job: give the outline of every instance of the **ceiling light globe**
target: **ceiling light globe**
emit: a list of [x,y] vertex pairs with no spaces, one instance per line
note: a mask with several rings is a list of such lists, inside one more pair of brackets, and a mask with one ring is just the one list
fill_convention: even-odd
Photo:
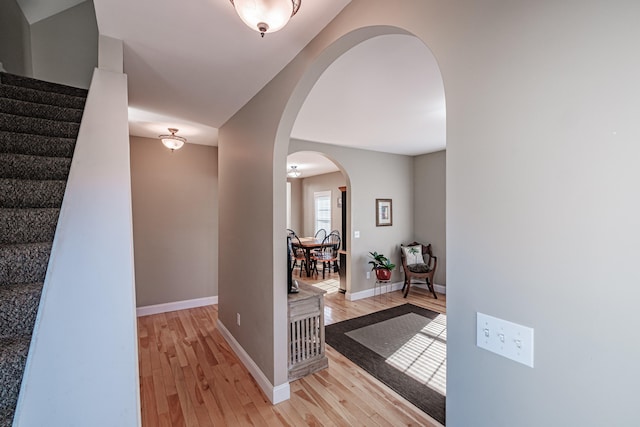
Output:
[[181,148],[187,140],[185,138],[175,135],[179,130],[176,128],[169,128],[170,135],[160,135],[159,137],[164,146],[172,150],[172,152]]
[[277,31],[284,27],[292,16],[296,13],[301,1],[294,2],[293,0],[231,0],[237,13],[245,24],[256,31],[263,33],[269,33]]
[[181,149],[184,144],[183,140],[171,138],[163,138],[161,142],[165,145],[164,146],[172,150],[176,150]]
[[296,168],[298,167],[294,165],[293,164],[287,172],[287,176],[291,178],[297,178],[301,176],[301,171]]

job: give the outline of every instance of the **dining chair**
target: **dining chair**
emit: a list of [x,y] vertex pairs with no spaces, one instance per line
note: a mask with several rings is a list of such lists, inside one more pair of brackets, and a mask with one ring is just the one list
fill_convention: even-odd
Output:
[[333,266],[334,272],[339,272],[339,267],[338,263],[339,259],[339,252],[341,240],[340,236],[335,234],[328,234],[322,242],[322,248],[312,256],[312,268],[316,276],[319,275],[318,264],[322,262],[322,272],[323,280],[325,277],[325,270],[328,270],[330,274],[333,262]]
[[322,240],[326,237],[327,233],[325,229],[319,229],[316,233],[314,237],[318,240]]
[[305,252],[303,248],[300,240],[298,236],[294,234],[291,238],[292,246],[292,254],[293,264],[291,268],[292,272],[294,270],[298,262],[300,262],[300,267],[299,276],[302,277],[302,272],[304,267],[306,270],[306,265],[307,261]]

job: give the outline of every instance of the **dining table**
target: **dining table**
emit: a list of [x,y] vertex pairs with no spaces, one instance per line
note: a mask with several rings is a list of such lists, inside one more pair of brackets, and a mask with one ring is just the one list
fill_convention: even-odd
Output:
[[305,270],[306,270],[307,277],[311,277],[311,254],[312,250],[317,249],[324,247],[328,247],[334,244],[328,240],[315,238],[316,237],[299,237],[300,243],[292,240],[292,248],[302,248],[305,252],[306,266]]

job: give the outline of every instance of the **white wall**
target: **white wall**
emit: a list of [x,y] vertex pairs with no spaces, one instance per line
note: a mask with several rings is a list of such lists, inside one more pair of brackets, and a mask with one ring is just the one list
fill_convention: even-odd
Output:
[[157,139],[131,137],[131,169],[136,285],[136,298],[138,307],[218,296],[218,212],[217,147],[192,144],[186,144],[182,149],[172,152]]
[[414,191],[413,195],[414,207],[414,234],[416,242],[431,243],[433,252],[438,262],[434,282],[440,285],[446,285],[446,160],[446,150],[414,157],[413,165],[414,171]]
[[[640,299],[640,275],[635,265],[640,253],[635,236],[640,235],[640,204],[636,196],[640,173],[636,160],[640,157],[640,100],[639,2],[569,1],[528,2],[405,0],[401,6],[384,0],[354,0],[295,59],[221,129],[221,163],[245,160],[241,153],[257,151],[248,168],[259,171],[247,178],[223,169],[225,221],[235,216],[247,218],[243,211],[255,205],[271,209],[251,227],[234,235],[237,240],[258,231],[258,239],[273,239],[264,249],[274,254],[267,282],[223,288],[230,307],[220,317],[226,324],[241,303],[256,310],[252,318],[267,321],[257,332],[233,331],[254,355],[269,354],[268,376],[278,384],[286,374],[285,319],[276,318],[283,310],[284,292],[276,291],[285,278],[284,253],[274,231],[284,229],[284,170],[291,126],[306,94],[329,61],[359,40],[378,34],[407,30],[421,38],[435,54],[445,82],[447,113],[447,239],[448,345],[447,426],[627,425],[640,425],[640,414],[635,405],[640,348],[628,335],[629,328],[640,323],[636,302]],[[475,314],[480,311],[535,328],[535,368],[528,368],[475,347]]]
[[140,415],[132,236],[131,195],[127,106],[127,83],[125,75],[96,69],[87,100],[56,233],[14,422],[14,427],[65,426],[140,426]]

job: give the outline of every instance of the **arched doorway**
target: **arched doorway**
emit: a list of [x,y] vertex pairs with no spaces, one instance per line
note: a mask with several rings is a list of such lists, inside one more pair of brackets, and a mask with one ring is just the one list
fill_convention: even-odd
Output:
[[[352,183],[357,182],[357,189],[362,189],[356,202],[353,195],[350,191],[351,201],[349,205],[349,229],[355,231],[359,226],[354,227],[351,222],[358,221],[366,215],[368,201],[375,199],[375,191],[392,191],[403,186],[410,187],[406,182],[398,181],[397,174],[385,175],[390,170],[409,170],[408,165],[397,159],[398,163],[390,166],[376,152],[370,151],[364,154],[345,153],[345,149],[332,147],[323,152],[328,153],[339,160],[349,172]],[[289,135],[294,126],[295,116],[302,106],[304,99],[323,72],[341,55],[360,43],[377,36],[388,34],[401,34],[408,37],[406,32],[397,28],[383,27],[368,27],[348,34],[325,50],[302,78],[290,98],[279,126],[274,149],[274,170],[280,169],[277,165],[291,149],[291,139]],[[372,236],[379,242],[384,240],[396,242],[409,241],[413,235],[412,226],[402,229],[402,224],[412,223],[412,214],[406,206],[410,205],[412,196],[400,192],[398,203],[398,214],[404,215],[404,221],[398,221],[398,227],[392,232],[388,230],[365,229],[365,238],[355,243],[352,234],[347,238],[351,243],[347,262],[350,278],[360,284],[354,291],[364,293],[368,291],[362,270],[366,263],[365,256],[371,250]],[[312,142],[299,140],[294,143],[295,149],[312,149],[321,151],[319,147]],[[372,191],[366,184],[376,181],[371,178],[370,171],[377,171],[382,185]],[[436,63],[435,68],[444,97],[444,89],[438,67]],[[356,181],[351,173],[352,170],[356,171],[361,170]],[[274,188],[274,200],[278,199],[278,189]],[[444,104],[438,112],[444,115]],[[366,227],[368,219],[361,222]],[[274,224],[278,221],[274,217]],[[358,239],[361,233],[357,232]],[[277,342],[273,345],[278,346]]]
[[[341,241],[341,263],[346,263],[346,250],[350,233],[349,225],[347,221],[348,198],[350,185],[347,171],[334,159],[321,152],[301,151],[292,151],[287,158],[287,172],[293,167],[300,175],[295,177],[287,173],[287,229],[291,229],[300,237],[314,236],[319,229],[324,229],[326,234],[333,232],[339,234]],[[342,267],[340,277],[336,273],[327,278],[325,290],[344,293],[349,288],[350,278],[345,273],[347,269]],[[325,199],[323,203],[322,212],[318,212],[318,197]],[[313,278],[306,278],[298,273],[297,278],[314,282]]]
[[[430,31],[423,32],[425,20],[415,18],[415,12],[390,16],[385,5],[377,4],[376,13],[363,20],[351,22],[340,20],[320,38],[315,39],[296,59],[220,129],[220,223],[226,226],[220,230],[220,244],[228,248],[220,255],[219,288],[220,299],[226,302],[220,305],[219,319],[221,323],[228,326],[229,335],[236,339],[254,363],[260,385],[273,403],[289,398],[289,388],[287,379],[286,292],[286,241],[280,237],[286,227],[285,200],[286,157],[292,128],[297,114],[308,93],[324,70],[339,56],[362,41],[384,34],[410,34],[403,27],[406,22],[419,24],[420,33],[427,38]],[[259,259],[256,266],[264,275],[259,283],[244,282],[237,284],[236,273],[243,263],[232,255],[246,250],[243,238],[264,242],[266,256]],[[376,157],[375,153],[349,162],[385,172],[389,164]],[[364,206],[370,202],[353,203],[353,195],[361,184],[355,183],[350,171],[352,195],[352,218],[359,215],[353,211],[353,206],[361,206],[363,217],[369,210]],[[256,326],[250,330],[235,324],[237,312],[247,313],[248,320],[255,322]],[[382,176],[383,184],[406,190],[405,199],[410,199],[409,190],[395,181],[396,175]],[[369,245],[366,240],[361,238],[359,253],[366,253]],[[353,265],[361,266],[363,258],[355,260],[352,253],[350,268],[354,271]],[[395,159],[397,169],[407,160]],[[389,22],[397,25],[374,25],[380,22]],[[362,193],[362,197],[369,201],[371,194]],[[413,221],[405,211],[407,224]],[[349,172],[351,166],[341,162]],[[416,7],[421,8],[423,3],[415,2]],[[300,149],[308,149],[303,141]]]

